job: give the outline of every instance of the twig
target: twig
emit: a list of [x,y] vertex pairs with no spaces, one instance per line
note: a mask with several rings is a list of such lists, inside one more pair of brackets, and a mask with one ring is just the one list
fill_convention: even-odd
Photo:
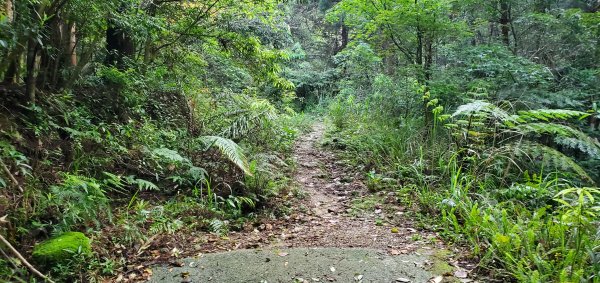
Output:
[[3,161],[4,160],[0,159],[0,164],[5,172],[14,184],[19,188],[20,192],[24,192],[23,188],[21,187],[19,183],[10,171],[9,169]]
[[8,262],[10,262],[13,267],[18,274],[21,275],[20,271],[16,264],[11,259],[4,251],[1,247],[0,249],[0,253],[6,258]]
[[1,235],[0,236],[0,241],[4,243],[15,256],[33,273],[46,281],[47,282],[54,283],[56,283],[43,274],[30,264],[13,246]]

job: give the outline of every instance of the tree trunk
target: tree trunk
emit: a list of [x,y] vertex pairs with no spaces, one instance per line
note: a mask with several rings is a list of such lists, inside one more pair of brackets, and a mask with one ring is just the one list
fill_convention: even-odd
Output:
[[4,9],[7,21],[12,23],[14,19],[14,5],[12,0],[5,0],[4,7]]
[[510,46],[510,24],[511,20],[510,15],[510,3],[506,0],[500,0],[500,18],[499,22],[501,26],[502,41],[506,46]]
[[339,49],[340,51],[344,49],[347,45],[349,40],[349,33],[347,25],[346,26],[343,22],[342,24],[341,29],[341,44]]
[[[123,30],[113,18],[109,18],[106,33],[106,48],[108,53],[107,55],[105,64],[108,65],[115,66],[120,69],[125,69],[125,59],[133,57],[135,53],[135,47],[133,39],[125,30]],[[118,12],[123,13],[127,10],[126,3],[122,2]]]
[[[19,66],[18,65],[19,61],[18,60],[20,56],[12,55],[15,53],[9,52],[9,53],[4,60],[7,60],[8,67],[4,75],[3,82],[8,84],[17,83],[19,78],[18,75]],[[11,24],[14,20],[14,15],[13,0],[6,0],[4,3],[3,10],[7,20]],[[0,68],[0,74],[5,70]],[[2,67],[6,66],[4,62]]]
[[66,48],[67,53],[65,54],[69,59],[69,66],[72,67],[76,67],[77,65],[77,55],[76,48],[77,42],[76,31],[76,27],[75,23],[71,23],[69,26],[68,31],[69,36],[68,37],[69,39]]
[[38,46],[37,42],[34,38],[30,38],[28,42],[26,64],[26,70],[27,72],[25,82],[26,89],[25,94],[28,99],[29,103],[34,104],[36,99],[36,91],[37,73],[39,65]]

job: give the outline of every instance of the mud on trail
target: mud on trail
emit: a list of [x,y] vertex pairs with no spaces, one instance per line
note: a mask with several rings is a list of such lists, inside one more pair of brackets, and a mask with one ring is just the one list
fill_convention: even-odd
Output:
[[277,219],[264,220],[257,226],[250,226],[240,232],[231,232],[226,239],[211,238],[201,245],[203,251],[174,265],[153,267],[150,282],[459,282],[473,282],[466,278],[465,271],[452,262],[449,254],[435,233],[414,229],[412,221],[404,215],[394,193],[373,193],[368,191],[363,180],[364,173],[356,170],[339,159],[334,151],[319,147],[325,128],[324,123],[316,123],[310,132],[301,137],[296,144],[294,155],[298,166],[294,176],[294,181],[301,192],[301,197],[293,196],[290,215]]

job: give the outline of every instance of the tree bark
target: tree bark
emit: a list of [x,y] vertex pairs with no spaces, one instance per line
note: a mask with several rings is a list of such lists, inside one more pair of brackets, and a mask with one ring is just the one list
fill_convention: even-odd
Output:
[[7,21],[12,23],[14,19],[14,5],[12,0],[5,0],[4,10],[7,18]]
[[28,99],[29,103],[35,104],[36,98],[37,73],[39,65],[39,60],[38,51],[39,49],[37,41],[32,37],[28,42],[28,48],[26,61],[26,70],[27,72],[25,82],[26,89],[25,94]]
[[503,42],[506,46],[510,46],[510,24],[511,20],[510,15],[510,3],[506,0],[500,0],[500,18],[499,22],[501,26],[501,30],[502,40]]
[[[4,60],[7,60],[8,66],[4,75],[3,82],[8,84],[17,83],[19,78],[18,76],[19,66],[18,67],[19,62],[18,59],[20,56],[13,55],[16,53],[9,52],[9,53]],[[14,9],[13,5],[14,5],[12,0],[5,0],[3,10],[4,11],[8,22],[11,23],[14,21]],[[0,69],[1,74],[4,69]],[[3,67],[6,66],[3,62]],[[12,52],[16,52],[16,50]]]
[[[106,48],[108,53],[107,55],[105,64],[108,65],[115,66],[120,69],[125,69],[125,59],[133,57],[135,53],[135,47],[133,39],[125,30],[123,30],[113,18],[109,18],[106,33]],[[127,8],[125,2],[122,2],[121,6],[118,10],[119,13],[124,13]]]
[[346,26],[343,22],[342,24],[341,29],[341,44],[339,49],[340,51],[344,49],[347,45],[349,40],[349,33],[347,25]]

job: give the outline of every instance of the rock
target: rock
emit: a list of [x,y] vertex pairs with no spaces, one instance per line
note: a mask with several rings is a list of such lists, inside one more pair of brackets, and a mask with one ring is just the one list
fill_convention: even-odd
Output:
[[34,247],[32,255],[35,261],[41,264],[50,266],[71,259],[78,252],[85,255],[89,255],[91,251],[90,239],[86,237],[83,233],[77,232],[67,232],[38,244]]

